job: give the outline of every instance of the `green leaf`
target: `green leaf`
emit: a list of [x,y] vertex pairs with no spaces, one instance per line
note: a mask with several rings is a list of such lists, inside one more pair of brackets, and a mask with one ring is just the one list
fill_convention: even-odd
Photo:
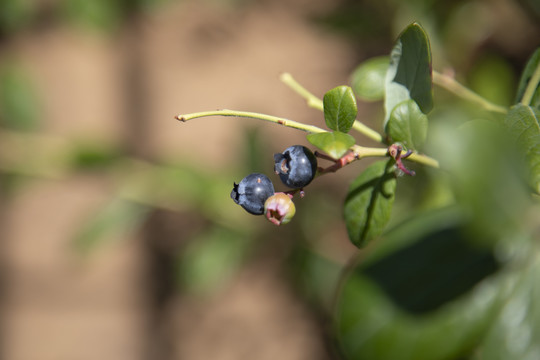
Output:
[[[526,88],[535,70],[540,64],[540,48],[538,48],[533,54],[528,61],[526,66],[522,73],[516,94],[515,103],[519,103],[523,97]],[[530,105],[538,107],[540,106],[540,87],[537,87],[535,91]]]
[[426,115],[422,113],[416,102],[412,100],[407,100],[395,106],[386,125],[385,131],[389,135],[393,142],[400,142],[408,148],[411,149],[420,149],[426,140],[428,124],[428,120]]
[[517,142],[522,154],[525,156],[528,167],[530,184],[537,193],[540,193],[540,110],[529,106],[518,104],[510,109],[505,120],[505,125],[509,130],[513,138]]
[[92,249],[99,244],[116,237],[120,236],[129,231],[142,222],[149,212],[149,208],[135,203],[118,199],[114,199],[98,212],[85,225],[76,236],[74,240],[75,246],[82,251],[87,251]]
[[396,105],[406,100],[412,99],[417,103],[423,113],[426,114],[433,108],[431,52],[429,41],[427,35],[422,27],[417,23],[413,23],[406,28],[399,38],[391,53],[390,60],[390,65],[387,71],[385,85],[385,109],[386,113],[385,124],[388,120],[392,111]]
[[318,148],[325,152],[335,159],[338,159],[344,155],[348,151],[351,146],[355,144],[355,138],[348,134],[337,131],[333,132],[314,133],[307,135],[307,140],[312,144]]
[[384,96],[385,86],[385,79],[389,64],[389,56],[382,56],[369,59],[358,66],[353,72],[351,80],[352,89],[357,96],[363,100],[372,101],[382,100]]
[[462,231],[460,213],[449,208],[418,216],[395,228],[367,252],[362,252],[343,280],[337,303],[337,322],[338,340],[346,359],[395,360],[428,360],[457,359],[470,351],[487,331],[499,309],[502,297],[498,290],[501,278],[498,265],[493,254],[485,249],[471,245],[466,231]]
[[483,342],[478,358],[483,360],[540,359],[540,257],[535,253],[526,268],[515,273],[508,286],[511,290],[510,296],[495,323]]
[[360,174],[350,186],[346,199],[344,209],[345,220],[348,233],[351,242],[358,247],[364,246],[368,241],[382,233],[386,224],[389,220],[391,211],[394,201],[396,186],[396,180],[394,171],[391,167],[393,161],[380,161],[371,165]]
[[354,94],[351,88],[347,86],[339,86],[327,92],[326,92],[323,98],[324,114],[326,124],[330,129],[347,133],[351,128],[357,116],[357,106]]

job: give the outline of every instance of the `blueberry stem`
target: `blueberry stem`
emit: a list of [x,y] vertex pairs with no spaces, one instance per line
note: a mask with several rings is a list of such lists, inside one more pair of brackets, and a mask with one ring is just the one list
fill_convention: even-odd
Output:
[[[176,119],[183,122],[198,118],[213,116],[241,117],[257,119],[272,122],[277,124],[311,133],[322,133],[327,131],[318,127],[279,117],[253,112],[240,111],[224,109],[201,112],[179,115],[175,116]],[[383,157],[387,156],[387,148],[379,148],[365,147],[358,145],[353,145],[350,149],[353,153],[357,154],[358,159],[366,157]],[[437,168],[439,167],[438,161],[425,155],[424,155],[413,152],[407,159],[418,163]]]
[[279,117],[253,112],[240,111],[224,109],[217,109],[219,110],[211,111],[199,112],[175,116],[175,119],[184,122],[197,118],[213,116],[220,116],[239,117],[252,118],[275,123],[311,133],[322,133],[327,131],[315,126],[305,124],[291,120]]
[[387,148],[375,148],[365,147],[357,145],[352,145],[351,149],[356,155],[357,159],[360,159],[368,157],[383,157],[388,155],[388,151]]
[[334,164],[326,168],[319,171],[321,175],[325,173],[334,172],[355,161],[359,159],[359,154],[353,151],[349,151],[344,155],[340,158],[336,160],[334,160]]
[[[294,79],[290,73],[282,73],[280,76],[280,80],[291,89],[306,100],[308,105],[309,106],[318,110],[324,111],[323,101],[315,96]],[[382,135],[357,120],[354,121],[352,128],[360,133],[373,140],[382,143],[384,142]]]
[[[341,162],[341,165],[336,168],[340,168],[354,161],[369,157],[384,157],[389,155],[388,148],[379,148],[365,147],[358,145],[354,145],[350,148],[351,152],[346,154],[341,158],[333,161]],[[439,168],[439,164],[438,161],[428,156],[412,151],[408,151],[402,155],[400,159],[404,159],[403,155],[407,160],[411,161],[435,168]],[[327,170],[325,168],[325,173]]]
[[[284,191],[284,193],[288,195],[292,200],[295,195],[297,193],[299,193],[300,198],[303,198],[305,195],[303,188],[298,188],[300,189],[295,189]],[[318,172],[316,176],[320,175],[319,174]]]
[[317,157],[326,160],[335,162],[336,160],[336,159],[326,154],[319,152],[320,151],[315,151],[314,154]]
[[436,160],[430,157],[416,152],[412,152],[410,155],[406,156],[406,160],[413,161],[417,163],[435,168],[439,168],[439,162]]

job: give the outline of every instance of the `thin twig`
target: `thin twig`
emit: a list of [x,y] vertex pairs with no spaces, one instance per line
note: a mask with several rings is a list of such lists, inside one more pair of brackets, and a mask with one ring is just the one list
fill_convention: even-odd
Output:
[[305,124],[291,120],[279,117],[259,113],[224,109],[201,112],[186,114],[180,114],[174,117],[178,120],[184,122],[197,118],[213,116],[240,117],[250,118],[262,120],[297,129],[310,133],[319,133],[326,132],[325,130],[315,126]]

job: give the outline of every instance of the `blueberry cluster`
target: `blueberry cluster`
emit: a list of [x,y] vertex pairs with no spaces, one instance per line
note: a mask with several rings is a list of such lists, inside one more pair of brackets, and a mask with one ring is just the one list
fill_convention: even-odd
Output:
[[287,193],[280,192],[276,194],[271,180],[266,175],[258,173],[254,173],[247,176],[243,179],[238,184],[234,183],[233,188],[230,195],[235,203],[240,205],[248,212],[255,215],[260,215],[265,214],[270,221],[277,225],[288,223],[296,211],[292,199],[293,195],[296,190],[300,190],[311,182],[315,176],[317,171],[317,160],[314,154],[306,147],[299,145],[294,145],[282,152],[274,155],[274,170],[284,184],[295,191]]

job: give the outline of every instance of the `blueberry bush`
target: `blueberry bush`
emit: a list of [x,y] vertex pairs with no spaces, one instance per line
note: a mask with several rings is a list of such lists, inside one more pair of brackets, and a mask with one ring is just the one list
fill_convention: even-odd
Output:
[[[270,122],[307,133],[307,141],[313,145],[313,151],[302,145],[294,145],[274,155],[274,173],[288,189],[277,193],[268,175],[252,173],[233,186],[231,199],[252,214],[262,215],[277,226],[294,220],[296,209],[294,202],[309,197],[309,185],[319,177],[335,173],[358,162],[366,162],[350,185],[343,203],[343,216],[350,242],[360,249],[340,274],[332,309],[333,333],[340,353],[347,359],[433,360],[438,359],[540,359],[540,251],[538,243],[540,173],[540,48],[532,55],[522,74],[513,105],[509,107],[495,104],[460,84],[451,73],[433,71],[430,41],[424,27],[412,22],[399,36],[388,56],[369,59],[358,66],[352,75],[350,86],[339,86],[326,92],[322,99],[316,97],[287,73],[281,75],[281,80],[307,101],[308,106],[321,110],[326,128],[265,114],[232,110],[220,110],[178,115],[177,119],[183,122],[207,116],[246,117]],[[358,118],[357,101],[381,101],[384,115],[380,119],[382,134]],[[451,108],[439,107],[433,96],[434,85],[465,104]],[[361,146],[363,138],[380,143],[377,147]],[[398,195],[403,199],[397,209],[395,200]]]

